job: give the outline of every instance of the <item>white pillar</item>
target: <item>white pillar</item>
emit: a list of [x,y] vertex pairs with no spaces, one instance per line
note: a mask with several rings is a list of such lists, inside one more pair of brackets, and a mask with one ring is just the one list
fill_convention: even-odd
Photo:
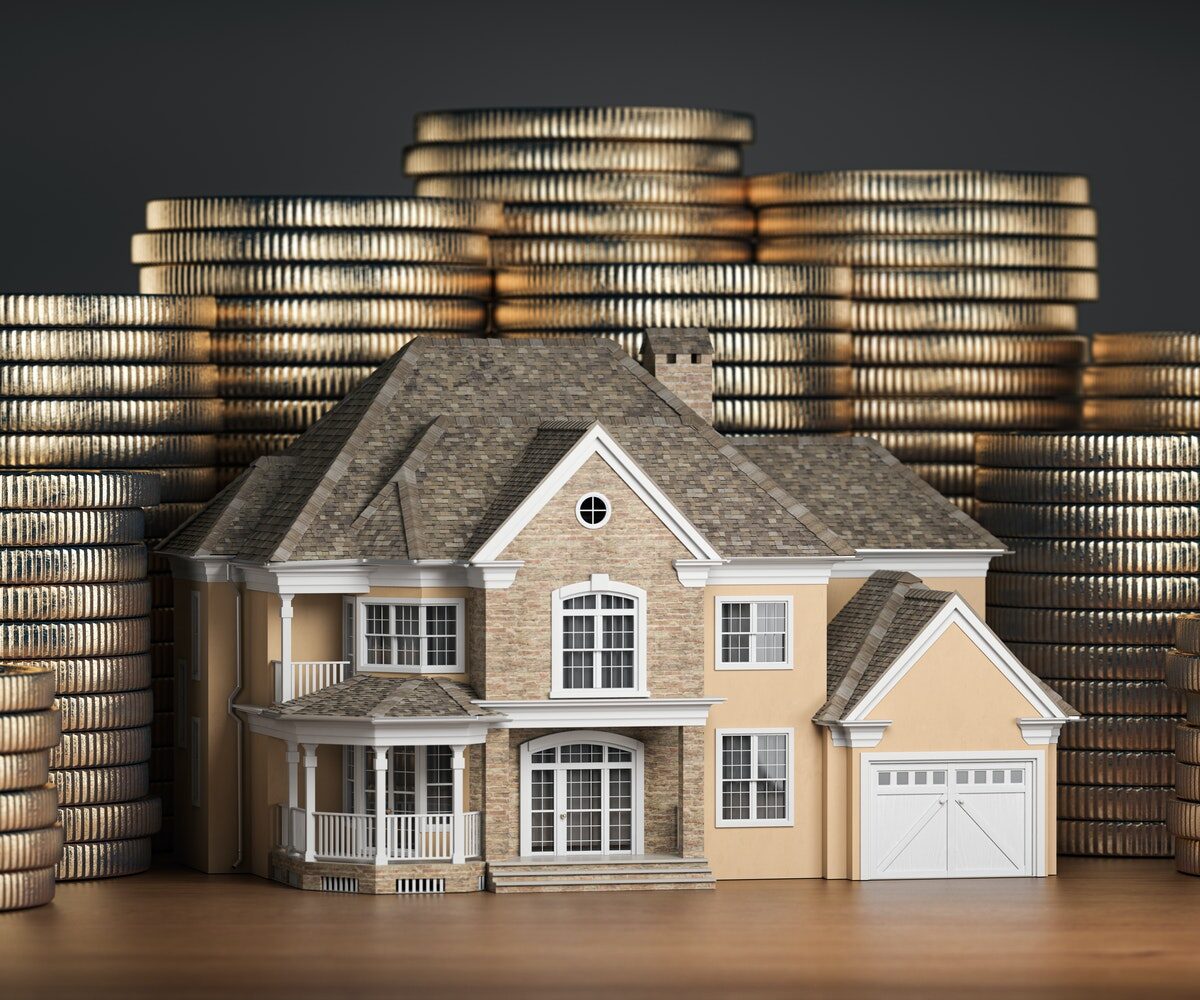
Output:
[[298,768],[300,757],[297,744],[289,741],[286,745],[287,749],[285,757],[288,767],[288,798],[284,831],[284,844],[291,853],[298,846],[293,842],[294,822],[293,818],[294,812],[298,807]]
[[386,794],[388,761],[387,756],[387,748],[377,747],[374,751],[375,790],[374,816],[375,830],[375,865],[385,865],[388,861],[388,845],[386,841]]
[[303,760],[305,771],[305,822],[306,826],[305,857],[306,862],[315,861],[315,847],[316,825],[315,817],[316,795],[316,772],[318,760],[317,756],[318,744],[302,744],[305,752]]
[[465,860],[465,835],[463,797],[463,783],[465,762],[463,745],[452,745],[453,784],[452,863],[461,865]]
[[292,661],[292,642],[293,594],[281,594],[280,616],[281,620],[281,645],[282,701],[286,702],[292,700],[294,696],[294,683]]

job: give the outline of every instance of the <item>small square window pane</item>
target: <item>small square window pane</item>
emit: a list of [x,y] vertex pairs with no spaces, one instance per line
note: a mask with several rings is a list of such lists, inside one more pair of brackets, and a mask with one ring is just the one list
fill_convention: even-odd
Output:
[[896,773],[897,785],[909,785],[909,773],[905,771],[901,771]]
[[920,785],[927,784],[927,772],[919,771],[915,773],[915,784]]
[[974,784],[986,784],[987,780],[987,772],[984,770],[976,770],[974,773]]
[[956,770],[956,783],[961,784],[965,784],[969,782],[969,772],[965,770]]
[[933,773],[933,783],[937,785],[942,785],[946,783],[946,771],[942,770],[935,770]]
[[1010,777],[1011,783],[1018,784],[1023,784],[1024,772],[1020,769],[1014,769],[1010,771]]
[[891,772],[881,771],[878,775],[878,784],[882,786],[887,786],[891,784]]
[[1004,783],[1005,779],[1005,771],[1001,770],[993,770],[992,775],[992,783]]

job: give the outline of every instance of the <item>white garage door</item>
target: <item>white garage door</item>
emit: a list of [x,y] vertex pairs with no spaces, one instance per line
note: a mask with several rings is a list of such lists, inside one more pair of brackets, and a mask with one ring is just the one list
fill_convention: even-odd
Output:
[[1034,875],[1035,823],[1033,761],[1017,760],[951,758],[937,761],[869,762],[863,836],[866,847],[865,878],[883,879],[1027,876]]

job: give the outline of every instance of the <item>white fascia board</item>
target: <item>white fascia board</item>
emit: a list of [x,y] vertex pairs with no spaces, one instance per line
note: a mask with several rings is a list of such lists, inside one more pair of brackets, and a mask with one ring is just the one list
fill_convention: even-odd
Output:
[[189,557],[173,555],[168,557],[173,578],[188,581],[209,583],[230,582],[236,579],[238,575],[230,557],[208,556]]
[[558,699],[542,701],[507,701],[475,700],[476,705],[502,714],[505,718],[496,722],[496,728],[581,728],[702,726],[706,724],[711,706],[724,702],[723,698],[663,699],[597,698],[593,699]]
[[1024,718],[1018,718],[1017,722],[1023,738],[1027,744],[1036,746],[1057,744],[1062,726],[1068,721],[1075,721],[1080,717],[1072,717],[1068,719]]
[[524,561],[514,560],[467,564],[465,577],[467,586],[482,589],[507,589],[512,585],[519,570],[524,565]]
[[384,562],[361,560],[329,560],[256,565],[246,565],[239,567],[249,589],[274,593],[300,594],[311,593],[366,594],[372,587],[459,588],[470,585],[468,567],[464,563],[447,560],[429,560]]
[[471,558],[470,564],[496,562],[507,547],[592,455],[599,455],[656,515],[695,559],[720,560],[720,556],[702,535],[601,425],[597,424],[586,432]]
[[711,572],[725,564],[720,560],[693,559],[689,560],[678,559],[673,564],[680,584],[687,589],[703,588],[708,583]]
[[836,568],[852,557],[820,557],[733,558],[711,568],[707,578],[707,585],[784,585],[827,584]]
[[879,744],[887,728],[893,724],[891,720],[881,721],[837,722],[825,724],[829,730],[834,747],[843,748],[874,748]]
[[981,578],[986,576],[991,560],[1005,553],[1004,549],[953,550],[891,549],[858,549],[856,560],[838,563],[833,569],[833,578],[865,579],[878,571],[905,571],[922,578],[943,577]]
[[439,718],[414,718],[396,719],[313,716],[282,716],[266,708],[251,706],[236,706],[252,732],[287,742],[373,746],[471,744],[485,743],[488,730],[503,720],[492,718],[451,719]]
[[1032,675],[960,595],[955,594],[885,671],[854,709],[841,722],[863,721],[949,627],[957,624],[973,643],[1005,677],[1040,713],[1040,718],[1064,721],[1071,718],[1059,709]]

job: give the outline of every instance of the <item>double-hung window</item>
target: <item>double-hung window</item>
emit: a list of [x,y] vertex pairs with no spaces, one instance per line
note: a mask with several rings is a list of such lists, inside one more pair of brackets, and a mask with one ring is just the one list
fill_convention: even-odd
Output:
[[361,654],[358,668],[366,670],[425,673],[461,672],[464,668],[463,649],[464,602],[460,599],[383,599],[360,601]]
[[716,669],[791,669],[791,599],[786,597],[751,598],[717,598],[717,646]]
[[555,615],[552,694],[560,698],[592,694],[629,695],[644,694],[643,666],[645,646],[645,596],[640,589],[610,582],[607,576],[596,575],[590,583],[573,585],[554,592],[553,603]]
[[792,764],[792,729],[775,730],[717,730],[717,826],[792,826],[793,779]]

